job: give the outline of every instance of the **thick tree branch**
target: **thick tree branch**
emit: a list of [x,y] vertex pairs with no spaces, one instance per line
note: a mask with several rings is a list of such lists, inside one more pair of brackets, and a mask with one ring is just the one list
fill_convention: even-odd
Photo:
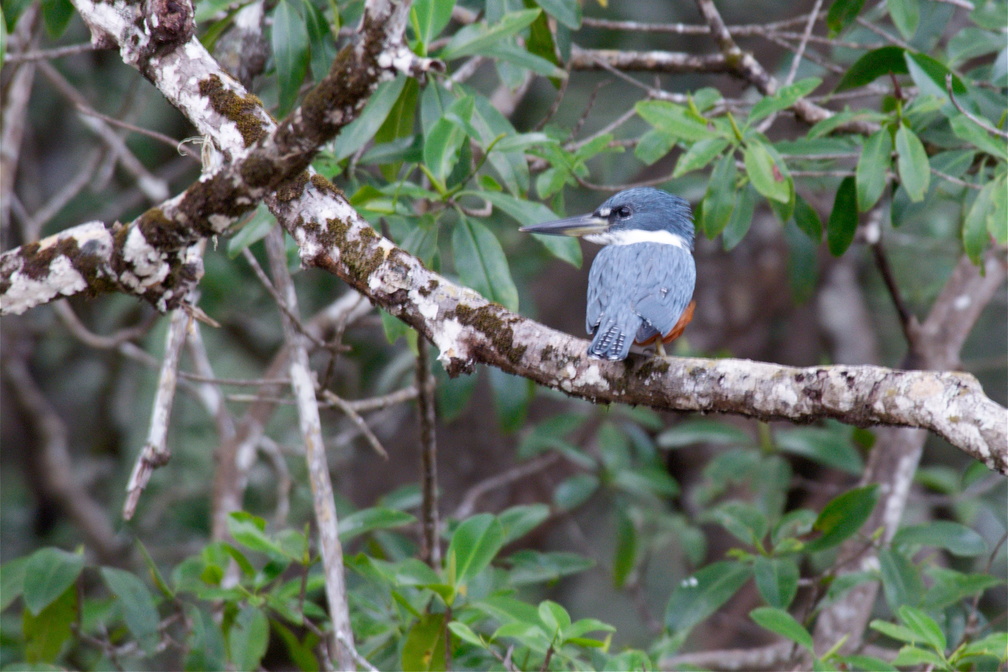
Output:
[[[353,209],[335,186],[319,176],[288,181],[265,201],[299,246],[303,262],[329,270],[424,334],[440,349],[439,359],[453,376],[470,370],[481,362],[594,401],[642,404],[669,410],[735,413],[760,418],[809,422],[825,416],[860,425],[885,424],[928,428],[996,470],[1008,472],[1005,410],[985,397],[975,379],[965,374],[896,371],[874,367],[822,367],[799,369],[739,360],[655,359],[624,364],[592,361],[584,357],[584,343],[514,314],[424,268],[419,261],[376,233]],[[217,83],[220,95],[242,105],[240,118],[256,121],[246,127],[209,106],[191,91],[172,98],[235,164],[218,174],[249,171],[256,163],[241,132],[242,128],[260,137],[255,148],[313,152],[289,133],[311,115],[295,112],[290,123],[276,130],[257,101],[223,73],[201,46],[190,42],[173,51],[177,71],[204,73],[196,81]],[[114,258],[112,236],[99,225],[86,225],[83,246],[68,232],[34,249],[12,250],[0,259],[0,311],[17,312],[59,296],[97,288],[82,281],[75,265],[82,248]],[[137,229],[165,239],[165,229],[178,231],[174,222],[152,221],[149,213],[115,237],[129,242]],[[208,224],[191,226],[207,234],[223,230],[231,219],[210,217]],[[46,276],[61,275],[65,282],[46,285],[41,298],[25,299]],[[361,102],[357,98],[338,121],[321,119],[334,134]],[[156,276],[174,267],[161,256],[141,256],[149,266],[164,264]],[[266,172],[274,176],[278,164],[301,166],[271,159]],[[341,60],[352,60],[349,55],[338,58],[326,83],[339,71]],[[221,190],[221,200],[238,205],[239,198]],[[269,189],[273,176],[254,188],[256,195]],[[387,51],[384,57],[371,55],[372,60],[391,68]],[[154,80],[167,67],[144,70]],[[368,87],[361,86],[358,92],[366,98]],[[376,85],[379,74],[375,72],[369,86]],[[312,110],[311,94],[304,107]],[[88,267],[98,263],[89,256]],[[159,87],[172,88],[157,79]]]
[[416,259],[376,233],[354,213],[345,220],[312,216],[322,210],[328,194],[309,184],[296,209],[285,203],[273,210],[301,247],[302,262],[333,272],[393,314],[420,331],[440,349],[439,359],[451,376],[471,371],[476,363],[485,363],[591,401],[641,404],[665,410],[733,413],[767,420],[782,419],[805,423],[826,416],[859,426],[881,424],[928,428],[994,469],[1008,473],[1008,413],[984,395],[976,380],[968,374],[894,370],[869,366],[795,368],[742,360],[710,360],[679,358],[633,360],[628,364],[590,360],[585,357],[585,342],[560,333],[511,312],[428,270]]
[[[165,17],[146,17],[140,3],[95,3],[79,0],[77,7],[98,42],[111,39],[119,45],[123,60],[139,68],[215,145],[223,163],[178,196],[146,212],[129,225],[107,233],[93,226],[82,241],[67,232],[41,243],[41,250],[27,247],[5,253],[0,260],[0,313],[17,313],[61,294],[121,290],[143,296],[163,311],[178,306],[199,277],[199,270],[185,265],[180,255],[197,240],[222,233],[266,195],[279,190],[279,197],[298,192],[311,175],[304,173],[317,148],[357,116],[377,84],[401,71],[419,76],[437,64],[417,57],[401,42],[410,4],[376,0],[367,3],[357,42],[345,47],[335,59],[329,74],[306,96],[301,106],[277,127],[259,101],[228,76],[184,26],[167,36]],[[99,241],[97,249],[92,244],[83,256],[77,251],[82,242]]]

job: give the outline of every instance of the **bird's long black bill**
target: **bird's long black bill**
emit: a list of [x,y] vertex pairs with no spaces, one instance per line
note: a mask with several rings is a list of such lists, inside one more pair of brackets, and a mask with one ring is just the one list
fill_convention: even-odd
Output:
[[590,214],[521,227],[519,231],[537,234],[580,236],[606,231],[609,225],[608,220]]

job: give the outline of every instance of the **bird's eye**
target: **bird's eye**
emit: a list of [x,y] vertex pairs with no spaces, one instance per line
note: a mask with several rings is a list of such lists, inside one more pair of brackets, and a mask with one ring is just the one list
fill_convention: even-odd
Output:
[[632,214],[630,208],[625,206],[621,206],[623,207],[618,208],[616,212],[617,215],[622,218],[627,218]]

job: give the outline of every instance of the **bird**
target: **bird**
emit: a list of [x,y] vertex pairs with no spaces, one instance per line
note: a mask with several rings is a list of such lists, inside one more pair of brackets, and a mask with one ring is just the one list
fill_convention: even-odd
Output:
[[693,317],[696,302],[692,300],[696,279],[696,270],[692,253],[695,233],[691,208],[686,200],[662,190],[648,187],[637,187],[618,192],[589,214],[522,227],[519,231],[537,234],[576,236],[603,246],[590,268],[587,293],[586,327],[593,340],[586,351],[590,358],[614,361],[626,360],[632,344],[644,346],[655,344],[658,355],[665,357],[664,345],[678,338]]

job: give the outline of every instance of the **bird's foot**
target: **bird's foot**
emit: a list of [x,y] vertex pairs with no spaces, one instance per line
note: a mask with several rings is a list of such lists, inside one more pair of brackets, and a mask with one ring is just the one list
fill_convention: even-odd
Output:
[[658,339],[656,343],[656,356],[663,358],[667,358],[668,356],[665,351],[664,344],[661,339]]

